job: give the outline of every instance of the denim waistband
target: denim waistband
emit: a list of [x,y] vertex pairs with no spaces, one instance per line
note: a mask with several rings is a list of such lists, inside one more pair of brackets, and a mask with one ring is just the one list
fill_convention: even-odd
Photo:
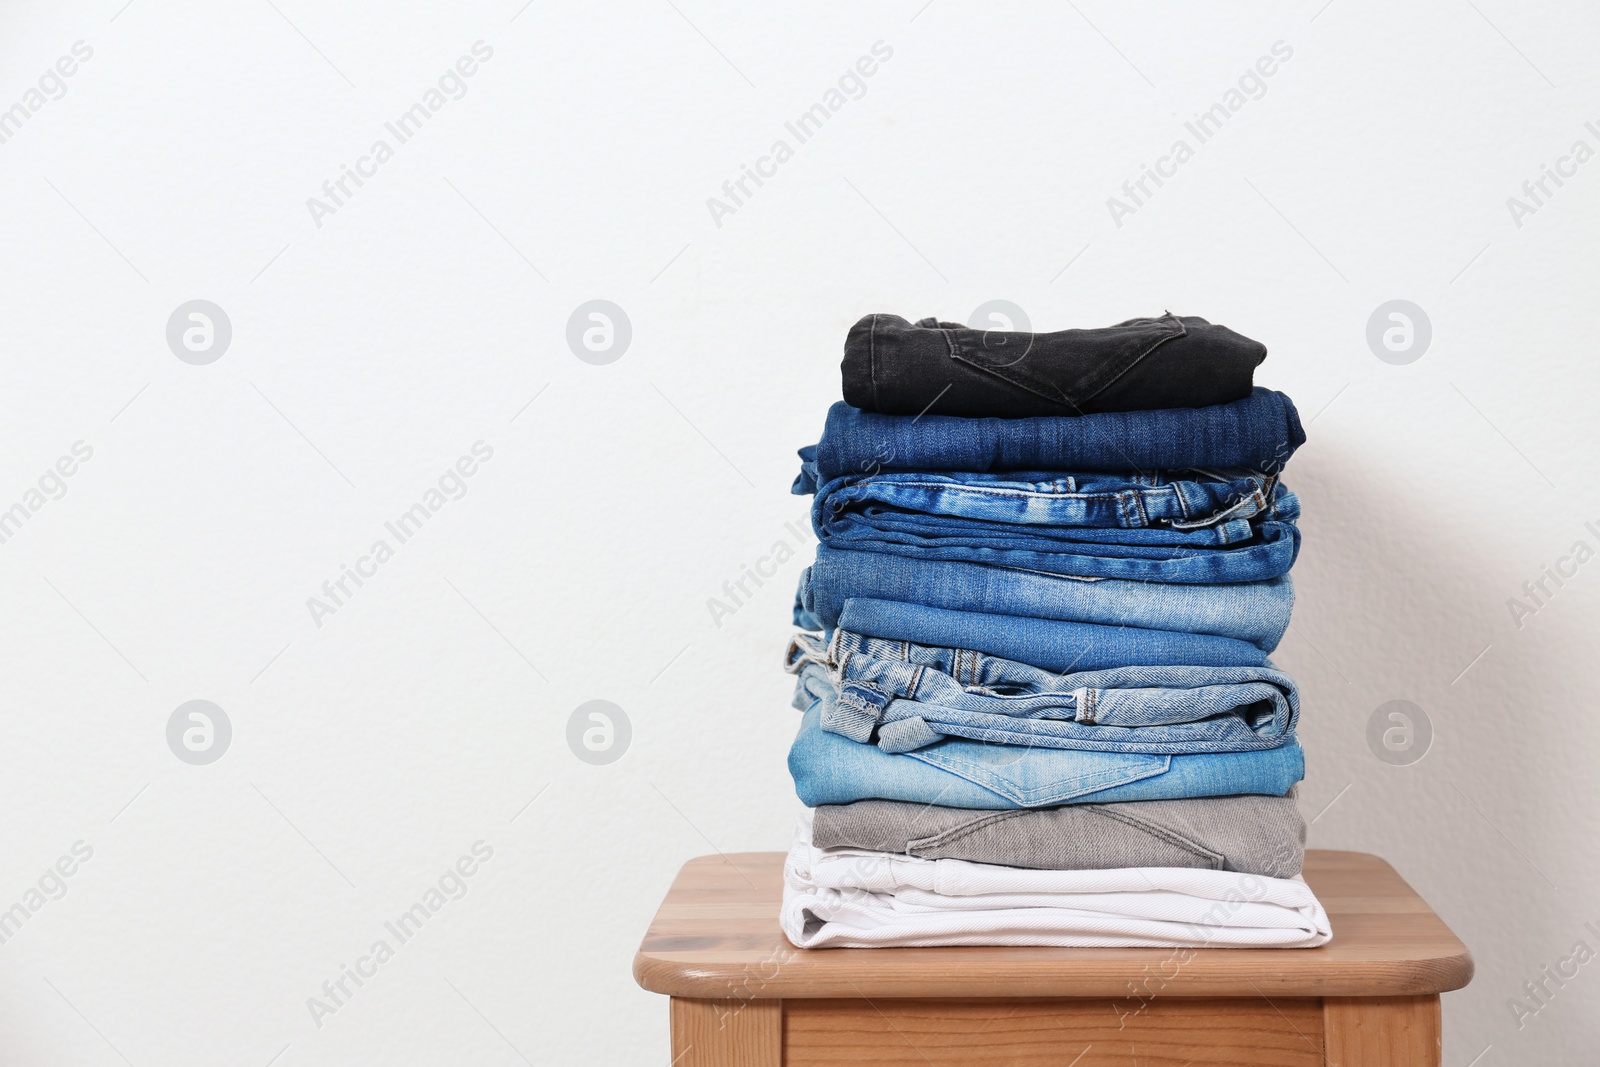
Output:
[[[820,532],[834,516],[873,505],[925,514],[937,514],[1016,524],[1134,529],[1161,526],[1174,530],[1196,530],[1252,519],[1269,511],[1277,498],[1277,475],[1242,470],[1163,472],[1145,475],[1052,474],[1048,472],[986,473],[891,473],[844,476],[819,484],[812,516]],[[1294,518],[1279,508],[1279,518]],[[814,473],[815,462],[802,465]]]

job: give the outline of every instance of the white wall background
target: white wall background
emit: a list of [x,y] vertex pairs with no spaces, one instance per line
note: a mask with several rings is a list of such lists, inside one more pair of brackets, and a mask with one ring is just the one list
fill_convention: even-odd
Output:
[[[1585,941],[1599,916],[1593,672],[1600,564],[1585,565],[1518,628],[1506,603],[1581,540],[1599,549],[1593,318],[1600,162],[1583,167],[1518,226],[1506,200],[1581,139],[1599,149],[1594,9],[1485,0],[1217,5],[741,4],[648,0],[604,6],[477,0],[459,4],[9,0],[0,16],[0,109],[19,101],[78,40],[94,53],[0,148],[0,510],[18,502],[80,440],[94,455],[0,547],[5,728],[0,754],[0,909],[19,902],[79,840],[94,852],[0,949],[0,1048],[7,1063],[95,1065],[665,1063],[666,1002],[632,983],[630,957],[675,869],[696,853],[783,848],[795,804],[782,763],[795,720],[779,665],[797,559],[718,628],[705,602],[789,533],[794,449],[818,433],[847,326],[869,310],[958,318],[992,297],[1017,302],[1038,328],[1097,325],[1166,308],[1223,322],[1270,345],[1259,380],[1297,398],[1311,437],[1288,471],[1306,509],[1296,620],[1278,660],[1303,681],[1312,844],[1386,855],[1473,948],[1479,977],[1445,1001],[1448,1065],[1589,1063],[1600,1036],[1600,964],[1583,967],[1522,1025],[1507,1002]],[[494,856],[397,956],[319,1028],[306,1002],[480,839]],[[1280,40],[1293,57],[1145,206],[1116,226],[1105,203]],[[320,227],[305,204],[480,39],[494,50],[466,87]],[[480,440],[494,455],[418,535],[319,628],[306,604]],[[705,203],[880,40],[893,58],[743,206],[716,226]],[[1424,708],[1435,738],[1420,763],[1390,767],[1368,750],[1367,718],[1393,698]],[[1417,363],[1381,363],[1364,340],[1373,308],[1400,297],[1426,309],[1434,340]],[[167,748],[167,718],[192,698],[222,706],[235,732],[221,761],[190,767]],[[620,762],[589,766],[565,742],[569,713],[592,698],[625,708],[634,735]],[[596,297],[625,308],[634,337],[614,364],[580,362],[564,340],[569,313]],[[225,309],[234,337],[216,363],[181,363],[163,336],[174,308],[199,297]]]

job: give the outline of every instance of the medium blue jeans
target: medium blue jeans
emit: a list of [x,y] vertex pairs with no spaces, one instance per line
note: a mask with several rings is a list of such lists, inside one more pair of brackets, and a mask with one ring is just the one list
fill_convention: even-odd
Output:
[[838,695],[825,667],[810,663],[800,671],[794,704],[805,713],[787,761],[801,802],[812,807],[874,798],[977,809],[1018,809],[1077,803],[1169,799],[1246,794],[1282,796],[1304,776],[1304,758],[1298,742],[1250,752],[1178,755],[1147,755],[985,744],[967,740],[947,740],[908,753],[891,753],[823,730],[822,716]]
[[936,560],[973,562],[1045,573],[1167,582],[1213,583],[1267,580],[1287,573],[1299,550],[1298,499],[1274,477],[1238,472],[1183,472],[1185,477],[1088,475],[892,474],[832,479],[818,492],[811,515],[820,542],[833,548],[872,551]]
[[[915,416],[871,414],[838,402],[831,407],[819,444],[801,451],[802,458],[815,458],[817,475],[824,481],[847,474],[873,474],[885,470],[930,471],[1088,471],[1141,472],[1186,469],[1248,468],[1267,474],[1278,472],[1305,438],[1293,401],[1282,393],[1258,387],[1244,400],[1206,407],[1033,418],[967,418],[929,414]],[[814,492],[818,486],[804,484],[804,473],[794,491]]]
[[1139,667],[1060,674],[967,650],[938,648],[866,637],[839,628],[827,645],[814,635],[799,634],[792,640],[785,666],[793,674],[814,663],[827,669],[839,695],[822,717],[823,729],[892,752],[910,752],[952,737],[1001,744],[1082,750],[1160,754],[1235,752],[1279,747],[1292,739],[1298,712],[1298,692],[1291,677],[1269,667]]
[[[994,523],[1052,527],[1087,527],[1097,532],[1083,534],[1084,539],[1126,539],[1126,543],[1164,543],[1203,546],[1231,544],[1240,541],[1238,520],[1251,520],[1270,510],[1278,478],[1246,470],[1164,472],[1151,475],[1123,474],[1062,474],[1046,472],[986,473],[894,473],[841,476],[822,483],[812,510],[818,532],[837,532],[841,516],[873,506],[914,515],[943,515]],[[1156,530],[1169,531],[1164,537],[1152,536]]]
[[[800,576],[794,622],[803,629],[833,630],[847,598],[875,599],[1027,619],[1047,619],[1221,636],[1246,641],[1267,652],[1275,648],[1287,628],[1294,597],[1289,576],[1259,582],[1201,585],[1116,580],[1086,580],[958,562],[923,560],[885,553],[842,551],[819,546],[815,562]],[[1004,648],[986,648],[991,653],[1027,661],[1027,655],[1010,655]]]
[[837,630],[888,640],[949,649],[964,649],[1025,664],[1051,672],[1092,671],[1138,666],[1260,667],[1268,665],[1267,654],[1251,643],[1230,638],[1180,632],[958,611],[892,601],[849,598],[840,613]]

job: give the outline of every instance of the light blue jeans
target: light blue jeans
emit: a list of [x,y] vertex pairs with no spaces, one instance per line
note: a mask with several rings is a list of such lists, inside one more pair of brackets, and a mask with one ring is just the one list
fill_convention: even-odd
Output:
[[964,649],[1023,663],[1054,673],[1101,670],[1134,666],[1211,666],[1256,667],[1268,665],[1268,654],[1246,641],[1210,635],[950,610],[893,601],[847,598],[836,627],[855,634],[947,649]]
[[812,807],[874,798],[977,809],[1010,809],[1054,806],[1072,803],[1168,799],[1245,794],[1283,795],[1304,776],[1304,756],[1296,740],[1276,748],[1234,753],[1155,755],[995,745],[952,738],[908,753],[890,753],[822,729],[821,718],[838,695],[826,669],[817,663],[801,668],[794,704],[805,713],[787,761],[801,802]]
[[839,694],[821,720],[824,729],[889,752],[911,752],[954,736],[994,744],[1149,754],[1218,753],[1274,748],[1291,741],[1298,712],[1298,692],[1290,676],[1269,667],[1143,666],[1057,675],[1028,665],[967,650],[938,648],[864,637],[839,628],[826,646],[815,635],[799,634],[792,640],[785,664],[792,674],[813,663],[827,668]]

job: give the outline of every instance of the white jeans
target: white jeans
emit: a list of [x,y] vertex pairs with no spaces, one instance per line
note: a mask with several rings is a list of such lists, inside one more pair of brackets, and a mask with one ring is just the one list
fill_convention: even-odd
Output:
[[781,924],[786,937],[799,948],[1018,945],[1084,947],[1316,947],[1332,937],[1326,913],[1304,881],[1222,871],[1175,868],[1133,868],[1079,871],[1032,870],[948,859],[933,860],[857,849],[816,849],[811,845],[810,810],[803,814],[786,865]]

